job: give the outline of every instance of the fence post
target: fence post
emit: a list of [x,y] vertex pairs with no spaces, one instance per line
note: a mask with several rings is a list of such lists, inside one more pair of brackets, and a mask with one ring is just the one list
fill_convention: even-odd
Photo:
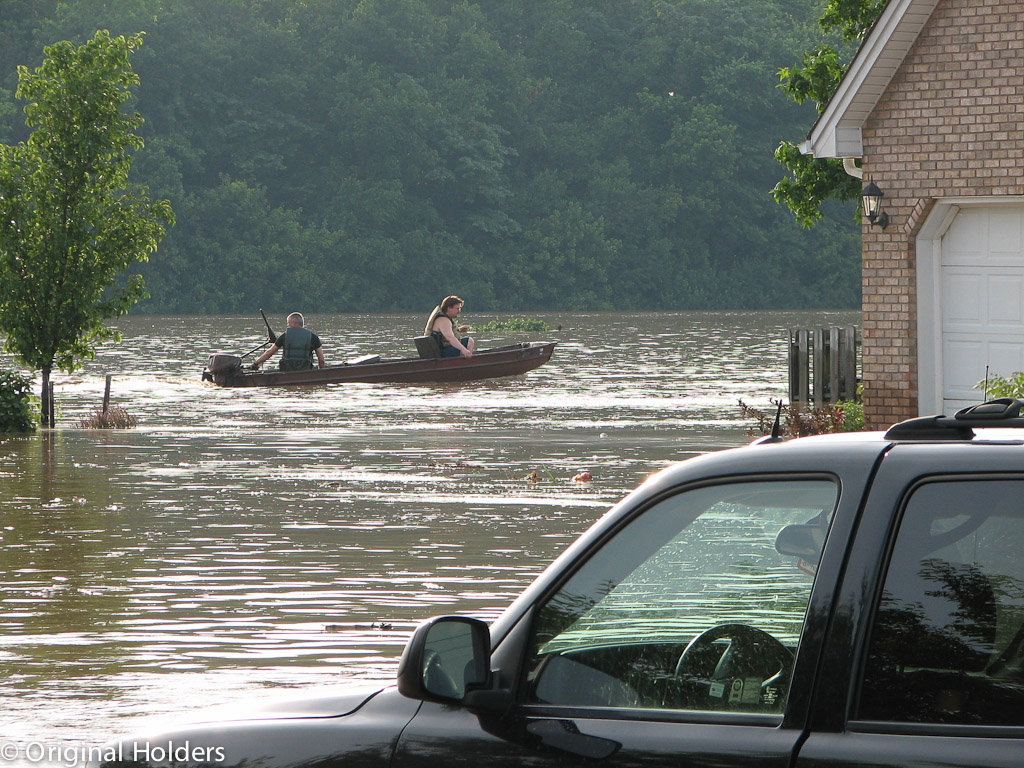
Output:
[[109,407],[109,403],[111,386],[112,374],[107,374],[105,378],[105,388],[104,392],[102,412],[107,414]]
[[824,330],[816,327],[813,331],[813,356],[812,360],[813,398],[814,405],[818,407],[824,402],[825,398],[826,373],[827,369],[826,360],[826,352],[824,348]]
[[842,400],[852,400],[856,398],[857,376],[857,354],[858,334],[855,326],[790,330],[789,351],[789,395],[791,403],[812,403],[817,407]]
[[829,402],[835,402],[844,399],[844,395],[840,370],[841,366],[841,331],[839,327],[833,326],[828,329],[828,368]]
[[843,394],[845,400],[852,400],[856,399],[857,385],[856,360],[857,334],[855,326],[846,326],[842,331],[842,352],[840,366],[840,377],[843,384]]
[[809,371],[808,366],[810,341],[809,332],[803,328],[790,332],[789,366],[790,370],[790,402],[808,402],[810,393]]

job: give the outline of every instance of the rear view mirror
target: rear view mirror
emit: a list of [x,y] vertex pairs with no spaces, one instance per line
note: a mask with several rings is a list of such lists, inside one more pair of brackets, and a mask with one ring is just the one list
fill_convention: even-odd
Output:
[[487,684],[489,675],[489,631],[485,623],[471,618],[448,616],[429,620],[417,628],[405,649],[399,665],[397,682],[400,693],[411,698],[449,703],[461,702],[469,690]]
[[820,559],[828,528],[820,525],[806,524],[792,524],[784,527],[777,536],[775,543],[775,549],[782,555],[801,558],[810,562],[817,563]]

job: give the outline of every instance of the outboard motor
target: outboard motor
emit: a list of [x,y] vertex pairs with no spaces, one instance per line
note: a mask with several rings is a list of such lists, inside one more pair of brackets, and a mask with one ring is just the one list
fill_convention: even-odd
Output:
[[209,356],[206,366],[206,369],[203,374],[203,380],[210,381],[214,381],[219,385],[224,386],[234,373],[241,369],[241,358],[237,356],[223,353],[216,353]]

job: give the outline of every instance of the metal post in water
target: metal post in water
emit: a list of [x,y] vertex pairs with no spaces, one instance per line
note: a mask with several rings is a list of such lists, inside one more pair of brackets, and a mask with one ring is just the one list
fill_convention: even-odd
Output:
[[102,411],[104,414],[108,412],[112,377],[112,374],[107,374],[105,378],[105,387]]

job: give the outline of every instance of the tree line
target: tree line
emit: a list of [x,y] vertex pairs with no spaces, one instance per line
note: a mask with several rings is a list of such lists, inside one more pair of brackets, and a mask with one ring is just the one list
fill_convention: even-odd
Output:
[[63,39],[81,44],[103,28],[115,35],[145,35],[132,63],[140,81],[128,107],[144,119],[130,175],[156,199],[169,199],[176,221],[148,262],[136,265],[150,294],[138,311],[175,314],[252,312],[256,307],[313,312],[425,311],[447,293],[459,293],[477,309],[637,310],[850,307],[859,305],[859,234],[852,202],[826,201],[814,230],[804,229],[770,194],[783,171],[773,157],[780,140],[806,134],[815,110],[792,102],[778,87],[778,73],[818,40],[822,0],[108,0],[5,0],[0,6],[0,143],[23,142],[28,130],[15,95],[18,65],[38,67],[44,46]]

